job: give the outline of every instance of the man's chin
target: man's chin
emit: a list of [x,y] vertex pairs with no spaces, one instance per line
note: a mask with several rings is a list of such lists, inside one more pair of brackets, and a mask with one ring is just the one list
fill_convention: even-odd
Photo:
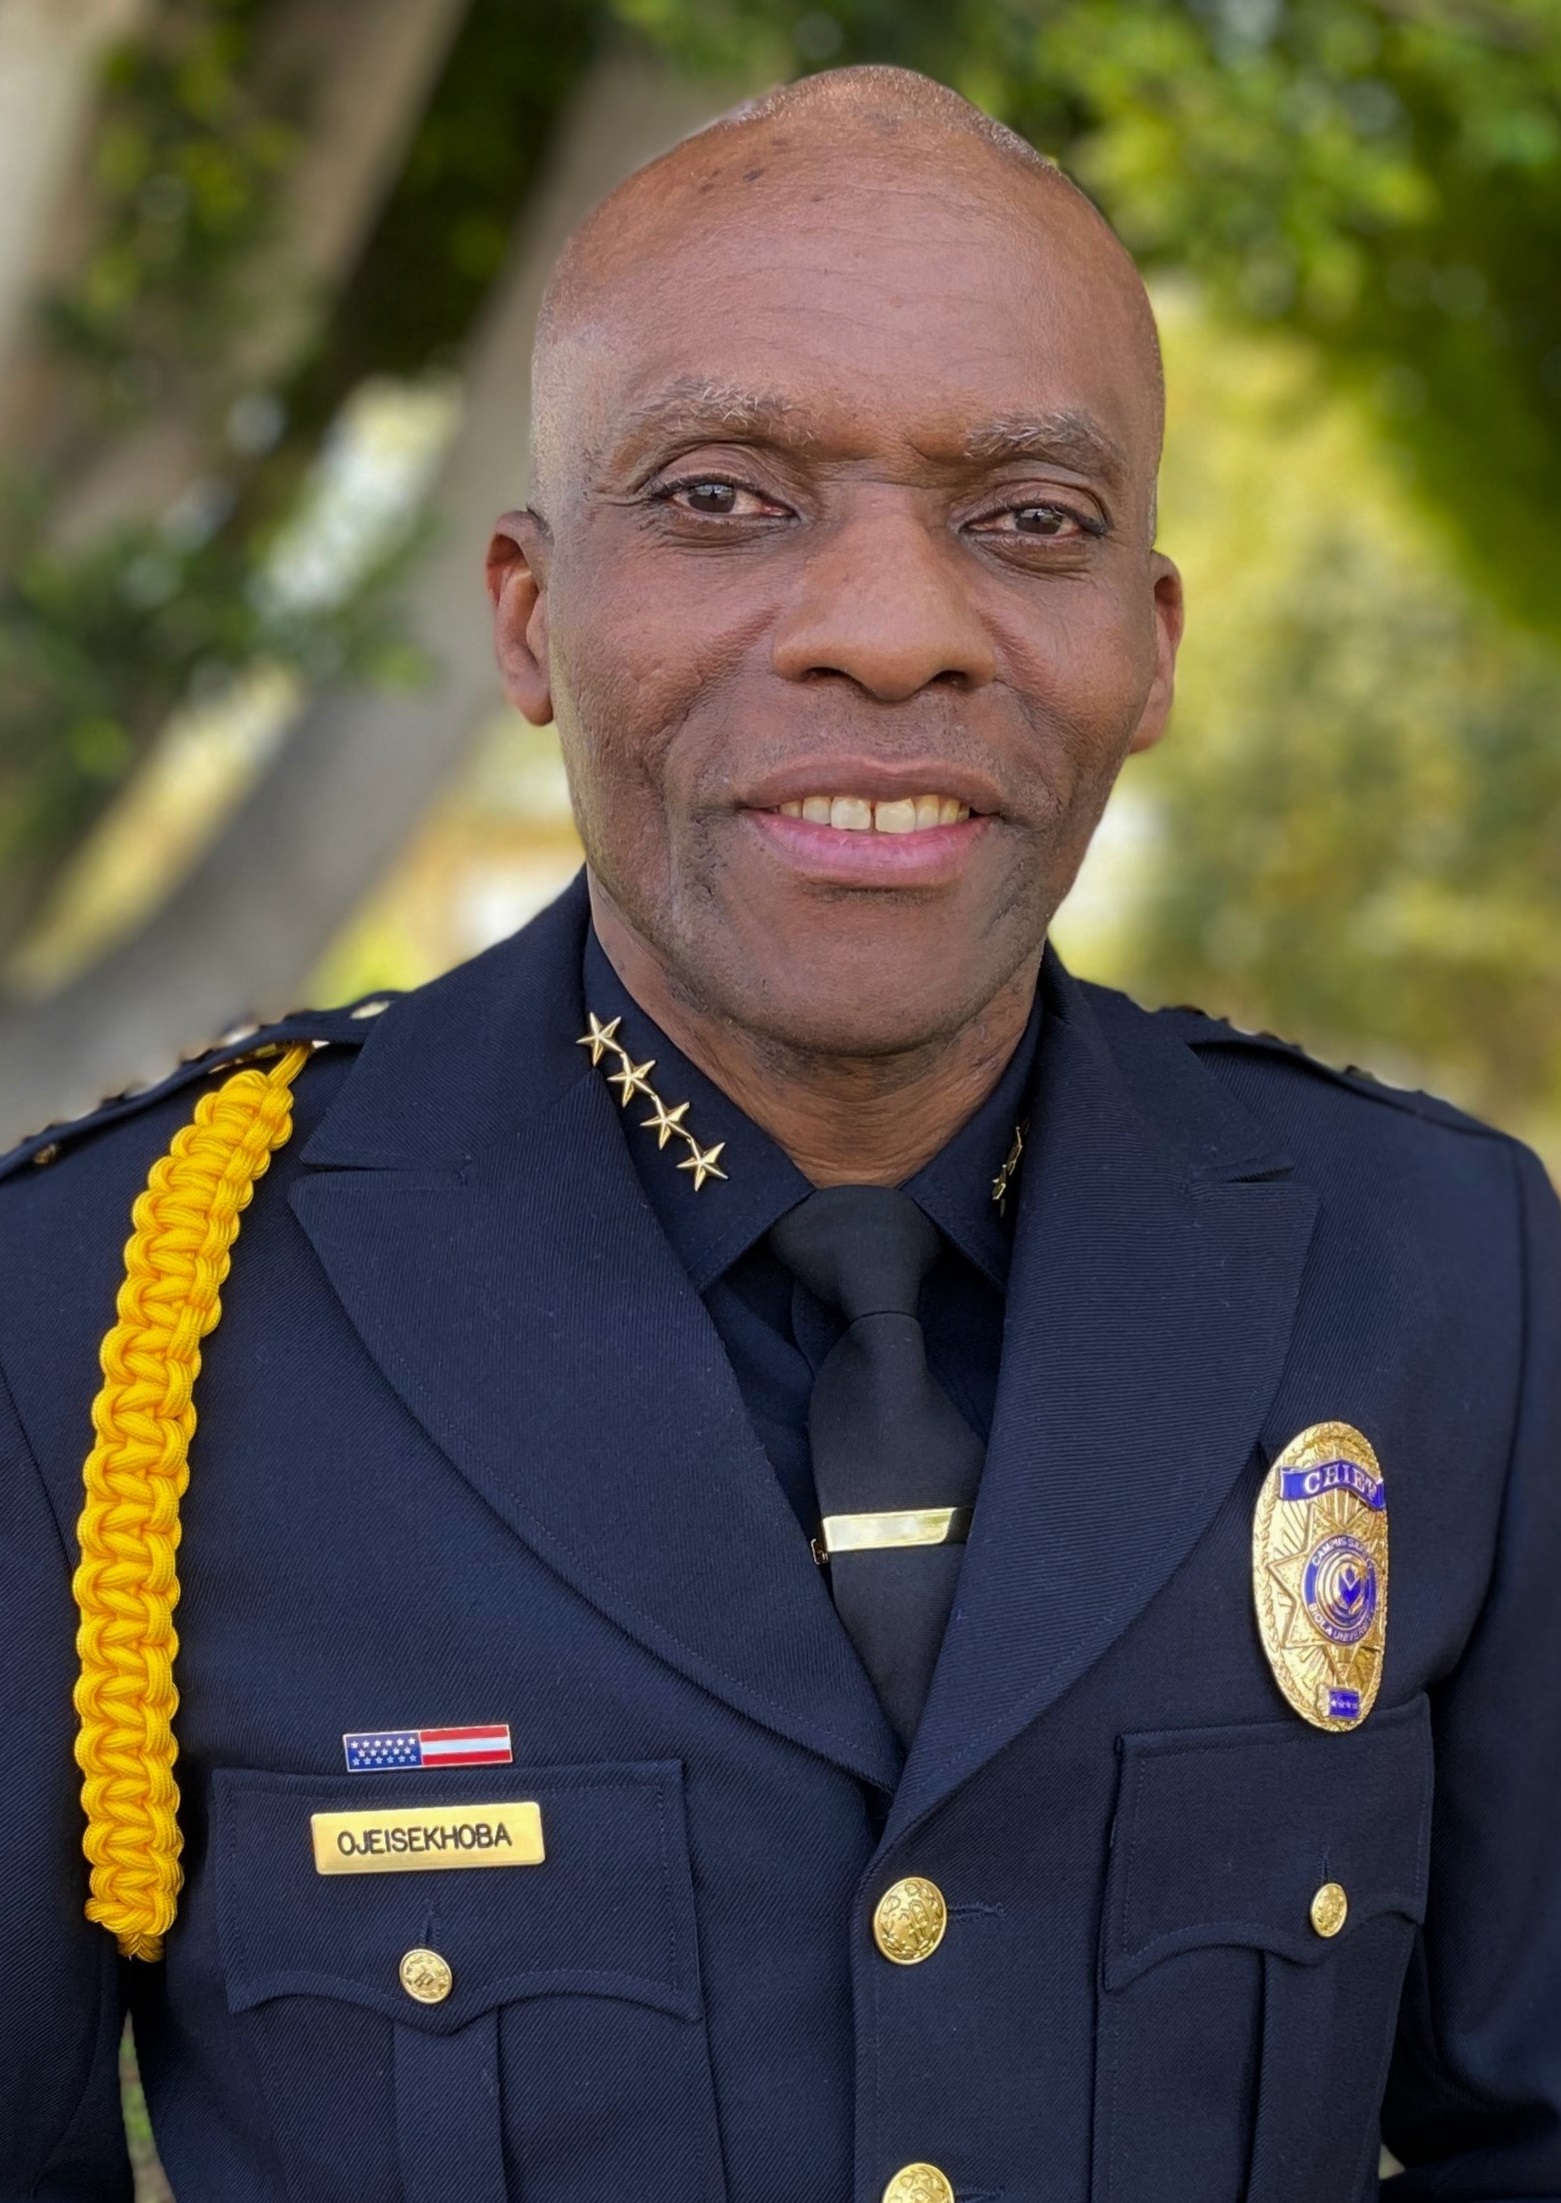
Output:
[[688,881],[661,911],[635,910],[629,896],[598,897],[598,928],[632,992],[637,984],[654,1014],[661,990],[687,1010],[785,1053],[859,1059],[907,1056],[945,1045],[972,1026],[1024,973],[1026,986],[1038,963],[1045,921],[1024,909],[1011,881],[960,884],[932,891],[828,887],[776,873],[752,862],[707,871],[697,887]]
[[850,1059],[908,1056],[945,1045],[979,1019],[1013,979],[1012,968],[965,968],[944,949],[913,943],[908,953],[882,954],[839,940],[828,953],[812,955],[791,935],[779,930],[766,937],[764,953],[732,959],[719,974],[707,972],[703,991],[721,1016],[754,1038],[789,1053]]

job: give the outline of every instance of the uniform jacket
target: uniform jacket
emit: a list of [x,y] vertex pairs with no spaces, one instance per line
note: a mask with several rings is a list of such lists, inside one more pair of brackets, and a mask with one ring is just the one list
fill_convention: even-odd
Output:
[[[1554,1201],[1532,1156],[1439,1104],[1373,1087],[1187,1012],[1152,1015],[1046,964],[1046,1021],[1019,1201],[998,1409],[956,1605],[922,1725],[904,1761],[744,1410],[712,1326],[639,1191],[616,1099],[582,1048],[580,887],[523,934],[372,1018],[301,1021],[326,1047],[301,1075],[295,1135],[256,1190],[205,1358],[181,1553],[179,1758],[187,1883],[163,1964],[124,1964],[83,1914],[69,1579],[89,1411],[132,1201],[221,1057],[62,1136],[46,1169],[20,1150],[0,1187],[0,1569],[6,1624],[0,1872],[0,2199],[85,2203],[128,2195],[114,2061],[129,2003],[158,2141],[180,2203],[876,2203],[897,2167],[936,2164],[966,2203],[1376,2203],[1379,2130],[1408,2166],[1386,2203],[1561,2197],[1561,1244]],[[1384,1688],[1351,1734],[1310,1728],[1280,1696],[1254,1626],[1250,1526],[1266,1467],[1299,1429],[1336,1418],[1367,1434],[1385,1470],[1393,1555]],[[318,1876],[307,1838],[318,1810],[537,1800],[548,1854],[538,1867]],[[508,1722],[513,1765],[349,1775],[344,1731]],[[889,1964],[869,1930],[879,1894],[909,1874],[937,1882],[951,1921],[924,1964]],[[397,1976],[410,1947],[439,1950],[454,1974],[444,2002],[414,2002]],[[1349,1897],[1344,1931],[1319,1937],[1308,1906],[1327,1880]]]

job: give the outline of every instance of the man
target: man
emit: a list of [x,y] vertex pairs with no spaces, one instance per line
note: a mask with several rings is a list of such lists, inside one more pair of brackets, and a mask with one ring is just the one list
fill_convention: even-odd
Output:
[[489,556],[499,653],[513,701],[561,730],[588,865],[585,880],[520,937],[411,997],[285,1024],[12,1159],[0,1202],[10,1765],[0,2189],[8,2200],[123,2194],[113,2061],[128,2007],[161,2146],[180,2201],[836,2203],[1355,2203],[1376,2192],[1379,2134],[1407,2165],[1397,2198],[1561,2198],[1561,1308],[1555,1204],[1531,1156],[1430,1099],[1391,1093],[1186,1011],[1155,1017],[1069,977],[1043,943],[1119,768],[1164,729],[1182,611],[1175,568],[1152,548],[1161,391],[1152,320],[1131,264],[1079,193],[951,93],[900,72],[849,70],[770,97],[642,171],[587,222],[557,271],[538,341],[533,505],[501,522]]

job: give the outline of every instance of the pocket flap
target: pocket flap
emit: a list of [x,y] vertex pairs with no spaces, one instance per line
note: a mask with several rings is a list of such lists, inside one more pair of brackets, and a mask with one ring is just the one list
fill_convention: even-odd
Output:
[[[1103,1940],[1103,1982],[1108,1991],[1122,1987],[1162,1959],[1187,1949],[1231,1944],[1268,1950],[1303,1964],[1316,1964],[1370,1919],[1395,1912],[1417,1923],[1424,1917],[1432,1782],[1429,1706],[1423,1695],[1400,1708],[1374,1714],[1355,1732],[1325,1733],[1297,1721],[1249,1727],[1133,1734],[1122,1738],[1123,1770],[1108,1879]],[[1344,1890],[1349,1912],[1337,1939],[1323,1936],[1310,1924],[1312,1897],[1327,1882]]]
[[[531,1769],[507,1767],[370,1777],[318,1777],[222,1769],[213,1781],[213,1834],[221,1942],[230,2010],[241,2011],[282,1995],[329,1996],[431,2033],[449,2033],[496,2006],[549,1993],[617,1997],[693,2019],[700,2011],[694,1919],[679,1762]],[[315,1813],[525,1802],[539,1806],[545,1856],[537,1865],[472,1866],[450,1869],[318,1873],[310,1828]],[[401,1985],[400,1961],[415,1948],[436,1951],[449,1969],[450,1990],[439,2002],[420,2002]]]

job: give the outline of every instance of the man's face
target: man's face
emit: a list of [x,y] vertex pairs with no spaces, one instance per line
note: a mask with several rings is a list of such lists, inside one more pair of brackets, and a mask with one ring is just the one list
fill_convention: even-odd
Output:
[[496,544],[501,653],[516,700],[534,717],[556,714],[595,891],[690,1005],[790,1048],[862,1056],[922,1047],[963,1027],[1034,960],[1126,755],[1163,726],[1180,615],[1175,571],[1149,549],[1157,421],[1146,336],[1113,249],[1089,214],[1053,187],[847,168],[827,160],[706,212],[697,198],[605,292],[602,312],[553,365],[568,387],[570,469],[546,497],[550,535],[525,518]]

